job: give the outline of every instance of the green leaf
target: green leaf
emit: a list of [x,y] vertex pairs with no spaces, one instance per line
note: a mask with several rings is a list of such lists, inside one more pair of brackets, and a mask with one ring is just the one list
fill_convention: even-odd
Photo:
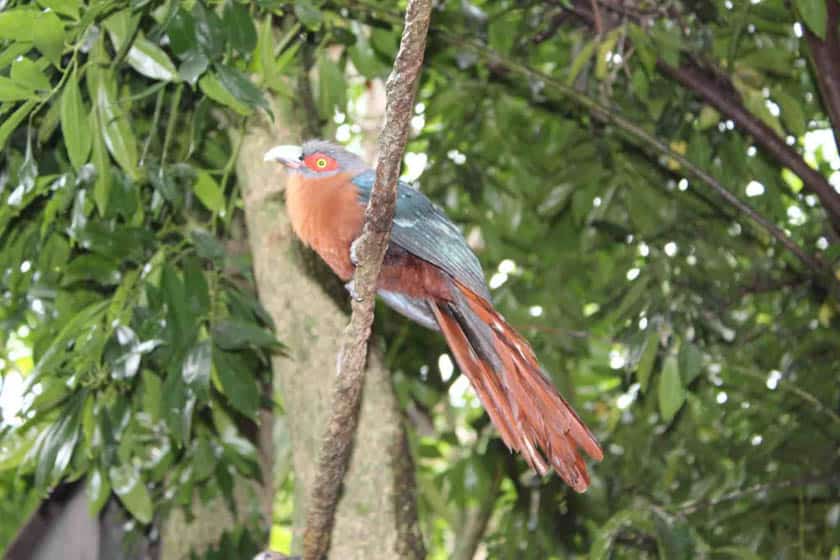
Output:
[[699,348],[695,344],[686,341],[682,343],[679,351],[678,358],[679,370],[682,377],[683,384],[687,387],[700,373],[702,369],[703,355]]
[[64,48],[64,44],[65,36],[63,24],[54,11],[44,11],[35,20],[33,30],[32,39],[34,44],[48,60],[56,66],[60,68],[61,58]]
[[680,375],[676,357],[670,355],[665,361],[662,370],[659,382],[658,391],[658,399],[660,414],[665,422],[670,422],[686,400],[686,395]]
[[342,71],[337,64],[323,53],[318,60],[318,71],[319,77],[318,92],[318,97],[317,101],[319,114],[325,119],[331,119],[334,113],[336,108],[342,111],[346,109],[346,87],[344,75]]
[[220,82],[224,88],[240,102],[252,108],[261,107],[270,113],[268,104],[261,90],[256,87],[247,77],[237,70],[231,67],[223,65],[218,65],[215,69]]
[[225,209],[225,198],[219,186],[209,173],[203,170],[198,172],[193,188],[196,195],[203,205],[213,212],[217,213]]
[[259,390],[252,371],[243,365],[241,357],[236,354],[213,348],[213,361],[220,391],[229,399],[232,406],[248,417],[255,418],[259,405]]
[[225,350],[241,349],[253,346],[257,347],[276,348],[280,346],[273,334],[254,323],[238,319],[230,318],[219,321],[213,328],[213,340],[221,348]]
[[21,57],[13,62],[10,75],[11,79],[20,85],[31,90],[44,92],[48,92],[51,88],[50,82],[38,63],[26,57]]
[[621,28],[616,28],[608,34],[600,44],[598,48],[598,52],[596,60],[596,66],[595,75],[598,80],[604,80],[607,76],[608,67],[609,62],[608,58],[611,54],[617,42]]
[[256,46],[257,40],[257,35],[253,20],[246,6],[237,2],[230,0],[226,1],[223,14],[223,20],[224,26],[227,32],[228,42],[232,47],[243,55],[247,55],[253,52]]
[[794,3],[801,18],[809,29],[823,41],[826,36],[827,10],[827,2],[835,0],[795,0]]
[[806,119],[798,99],[791,95],[781,88],[776,88],[771,96],[779,104],[781,111],[781,119],[784,125],[791,134],[798,138],[805,134],[807,130]]
[[638,363],[636,374],[642,392],[646,392],[657,354],[659,346],[659,336],[655,329],[650,326],[650,330],[644,343],[644,347]]
[[224,87],[214,73],[205,73],[198,81],[200,89],[211,99],[223,105],[232,109],[241,115],[246,116],[252,114],[253,110],[246,104],[241,102]]
[[294,13],[302,25],[307,29],[311,31],[318,31],[321,26],[323,18],[320,10],[315,6],[311,0],[295,0]]
[[80,9],[82,8],[82,4],[81,0],[37,0],[39,5],[45,8],[52,10],[61,15],[67,16],[75,20],[79,20]]
[[35,92],[24,85],[6,77],[0,76],[0,102],[7,101],[16,101],[37,99]]
[[107,286],[119,284],[121,277],[119,269],[119,263],[112,259],[97,254],[89,253],[80,255],[67,264],[63,275],[61,285],[67,286],[80,281],[93,281],[103,286]]
[[62,91],[60,116],[62,133],[71,163],[75,169],[79,169],[86,163],[92,147],[92,135],[88,111],[82,100],[76,70],[72,73]]
[[183,445],[188,441],[191,430],[193,412],[196,400],[194,396],[188,394],[186,385],[183,381],[182,371],[169,371],[162,387],[161,413],[175,441]]
[[[104,140],[101,134],[92,134],[92,158],[94,166],[96,170],[96,180],[94,186],[94,199],[101,217],[106,215],[112,181],[111,166]],[[90,129],[97,131],[101,129],[100,124],[100,117],[98,111],[95,110],[89,115]]]
[[201,51],[212,61],[218,60],[224,52],[225,42],[227,34],[222,21],[214,10],[207,8],[201,0],[194,4],[192,12],[194,23],[196,40]]
[[209,397],[209,387],[211,370],[212,354],[211,347],[209,339],[198,341],[189,352],[184,360],[182,367],[182,374],[184,382],[194,391],[199,401],[206,401]]
[[90,516],[96,516],[100,512],[110,495],[111,487],[108,477],[104,476],[100,469],[95,469],[89,474],[87,483],[88,509]]
[[196,35],[195,25],[195,21],[192,15],[188,12],[179,7],[169,22],[167,29],[167,36],[169,37],[172,50],[179,58],[185,58],[190,52],[197,52],[199,48]]
[[[139,180],[137,143],[127,115],[121,105],[117,96],[117,86],[114,73],[109,70],[96,71],[95,105],[99,116],[103,139],[108,150],[120,166],[132,180]],[[92,68],[88,68],[89,80],[92,72]]]
[[593,56],[597,43],[594,39],[585,45],[575,57],[570,66],[567,74],[566,81],[566,85],[572,85],[583,68]]
[[196,51],[190,51],[179,66],[178,72],[181,79],[194,86],[200,76],[208,69],[209,61],[203,53]]
[[153,506],[151,497],[140,475],[139,470],[131,465],[123,465],[116,467],[111,467],[108,472],[110,484],[124,506],[137,520],[144,524],[150,523],[153,516]]
[[143,410],[150,415],[153,421],[157,421],[161,415],[162,389],[162,383],[160,377],[149,370],[143,370],[141,374],[142,382],[142,396]]
[[40,12],[30,7],[21,7],[0,12],[0,40],[23,41],[32,41],[36,21],[40,16]]
[[[140,32],[134,37],[133,42],[126,56],[126,60],[132,68],[142,75],[154,80],[167,81],[179,81],[179,74],[169,57],[162,49],[150,41]],[[115,50],[119,52],[123,47],[125,41],[130,40],[139,21],[139,17],[132,17],[129,10],[121,10],[104,21],[105,27],[108,31]]]
[[5,118],[0,126],[0,150],[5,149],[5,145],[9,137],[17,128],[34,108],[38,102],[35,100],[29,100],[16,109],[14,113],[7,118]]

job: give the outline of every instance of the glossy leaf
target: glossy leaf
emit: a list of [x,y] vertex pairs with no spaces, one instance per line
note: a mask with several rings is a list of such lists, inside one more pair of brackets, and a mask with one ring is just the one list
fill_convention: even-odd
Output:
[[[134,179],[139,178],[137,143],[128,117],[118,99],[115,77],[112,72],[105,70],[96,73],[95,84],[95,106],[104,141],[106,146],[114,159],[129,176]],[[91,72],[89,69],[89,81]]]
[[81,97],[81,92],[75,70],[66,83],[62,92],[61,103],[61,130],[66,143],[67,151],[71,162],[77,170],[87,162],[93,144],[89,113]]
[[102,509],[110,496],[111,490],[111,485],[109,479],[98,469],[94,469],[89,476],[87,482],[88,508],[90,516],[97,516]]
[[827,17],[827,2],[833,0],[794,0],[794,4],[808,29],[821,39],[825,39],[826,35]]
[[209,390],[212,356],[210,340],[206,339],[197,342],[187,354],[184,360],[182,368],[182,374],[184,383],[193,390],[200,401],[207,401],[209,394]]
[[220,83],[229,93],[241,103],[249,107],[255,108],[259,107],[269,111],[269,106],[263,94],[247,77],[237,70],[231,67],[223,65],[218,65],[215,70]]
[[244,55],[250,54],[255,49],[257,41],[257,33],[252,18],[245,5],[231,0],[227,0],[224,7],[223,18],[223,24],[227,33],[227,42],[235,49]]
[[108,472],[109,481],[114,492],[131,515],[140,522],[144,524],[150,523],[153,517],[153,506],[151,497],[137,469],[129,465],[123,465],[116,467],[111,467]]

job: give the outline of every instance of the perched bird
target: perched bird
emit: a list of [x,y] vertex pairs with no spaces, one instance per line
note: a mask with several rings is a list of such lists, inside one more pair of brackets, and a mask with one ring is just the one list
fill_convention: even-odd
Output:
[[[552,386],[526,340],[516,332],[494,308],[480,264],[456,226],[424,194],[400,182],[390,239],[377,285],[377,294],[393,309],[424,326],[442,332],[461,370],[466,374],[506,445],[520,452],[532,468],[544,476],[552,467],[575,491],[583,492],[591,482],[579,448],[599,462],[603,457],[601,448],[580,418]],[[278,146],[265,153],[265,160],[283,164],[290,174],[286,187],[287,212],[296,235],[307,245],[313,248],[344,282],[351,281],[355,266],[354,242],[361,234],[365,210],[376,175],[361,158],[337,145],[313,139],[302,146]]]

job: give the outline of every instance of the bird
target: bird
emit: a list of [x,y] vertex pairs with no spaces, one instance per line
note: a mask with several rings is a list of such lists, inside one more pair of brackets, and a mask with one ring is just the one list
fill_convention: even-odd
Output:
[[[543,476],[554,470],[574,491],[585,492],[591,481],[582,452],[599,462],[604,455],[595,437],[565,399],[554,388],[527,341],[495,310],[481,265],[458,228],[435,203],[418,190],[401,181],[397,185],[396,205],[390,237],[377,283],[377,295],[392,309],[425,327],[442,333],[461,371],[466,375],[507,448],[518,451],[533,470]],[[375,171],[358,156],[336,143],[315,139],[296,145],[279,145],[265,152],[264,160],[281,164],[288,173],[285,189],[286,208],[294,233],[326,262],[353,295],[352,276],[357,262],[355,241],[361,236],[365,211],[375,180]]]

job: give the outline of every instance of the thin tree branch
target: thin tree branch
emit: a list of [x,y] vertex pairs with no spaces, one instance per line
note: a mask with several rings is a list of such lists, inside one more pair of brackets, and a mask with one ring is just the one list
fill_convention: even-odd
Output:
[[780,228],[749,205],[742,201],[728,190],[712,175],[689,160],[683,155],[673,150],[665,143],[635,123],[612,111],[595,100],[546,74],[515,61],[501,56],[482,44],[444,32],[449,41],[456,43],[487,59],[496,67],[504,67],[510,71],[541,82],[553,90],[587,110],[593,117],[602,122],[613,125],[632,139],[636,145],[649,148],[656,153],[676,162],[690,175],[694,177],[717,193],[723,200],[757,224],[815,273],[822,276],[824,272],[823,264],[800,247]]
[[814,76],[818,84],[823,104],[827,112],[834,131],[835,143],[840,151],[840,2],[826,0],[827,8],[826,36],[823,41],[806,27],[806,36],[814,68]]
[[322,444],[313,493],[309,506],[303,545],[303,560],[320,560],[327,555],[340,491],[351,453],[363,388],[367,343],[373,320],[376,283],[389,239],[396,197],[396,188],[412,115],[417,84],[422,65],[431,12],[431,0],[409,0],[405,15],[405,24],[399,49],[386,86],[387,101],[385,122],[379,143],[380,158],[376,170],[376,179],[366,211],[363,232],[356,243],[359,262],[354,275],[355,298],[352,303],[352,317],[345,333],[339,360],[335,392],[332,404],[332,412]]
[[728,502],[747,496],[772,490],[823,484],[833,485],[840,484],[840,475],[832,473],[828,475],[816,476],[759,483],[740,490],[729,493],[714,499],[699,499],[688,502],[675,507],[675,512],[684,515],[692,514]]
[[[752,136],[757,144],[782,165],[787,167],[802,179],[804,188],[817,196],[835,228],[840,232],[840,196],[822,174],[808,165],[800,154],[790,146],[773,130],[751,112],[747,110],[731,87],[723,87],[720,81],[714,75],[710,75],[693,62],[676,67],[668,65],[661,59],[657,59],[657,67],[661,73],[693,91],[722,114],[731,119],[739,128]],[[825,54],[821,49],[820,54],[826,56],[825,63],[832,70],[826,74],[837,79],[836,83],[832,81],[833,92],[838,96],[837,102],[840,103],[840,70],[837,70],[836,53],[825,44]],[[591,11],[583,0],[578,0],[570,10],[588,25],[597,27],[601,16]],[[614,21],[606,25],[607,29],[619,23]],[[836,19],[833,27],[836,35]],[[827,99],[825,104],[830,105]]]
[[[627,135],[634,144],[642,148],[647,148],[667,159],[677,162],[684,170],[714,191],[728,204],[757,224],[818,276],[826,279],[825,268],[822,262],[809,254],[792,240],[784,231],[749,205],[743,202],[728,190],[712,175],[689,160],[640,126],[612,111],[595,100],[554,78],[517,61],[503,56],[478,41],[458,35],[440,27],[432,29],[446,42],[468,49],[486,60],[488,65],[495,69],[503,69],[540,82],[562,96],[571,100],[599,121],[613,125]],[[352,4],[369,10],[371,14],[393,23],[393,14],[389,11],[369,4],[364,0],[353,0]],[[806,165],[808,169],[818,175],[821,181],[825,181],[824,177]],[[795,157],[800,156],[791,150]]]

